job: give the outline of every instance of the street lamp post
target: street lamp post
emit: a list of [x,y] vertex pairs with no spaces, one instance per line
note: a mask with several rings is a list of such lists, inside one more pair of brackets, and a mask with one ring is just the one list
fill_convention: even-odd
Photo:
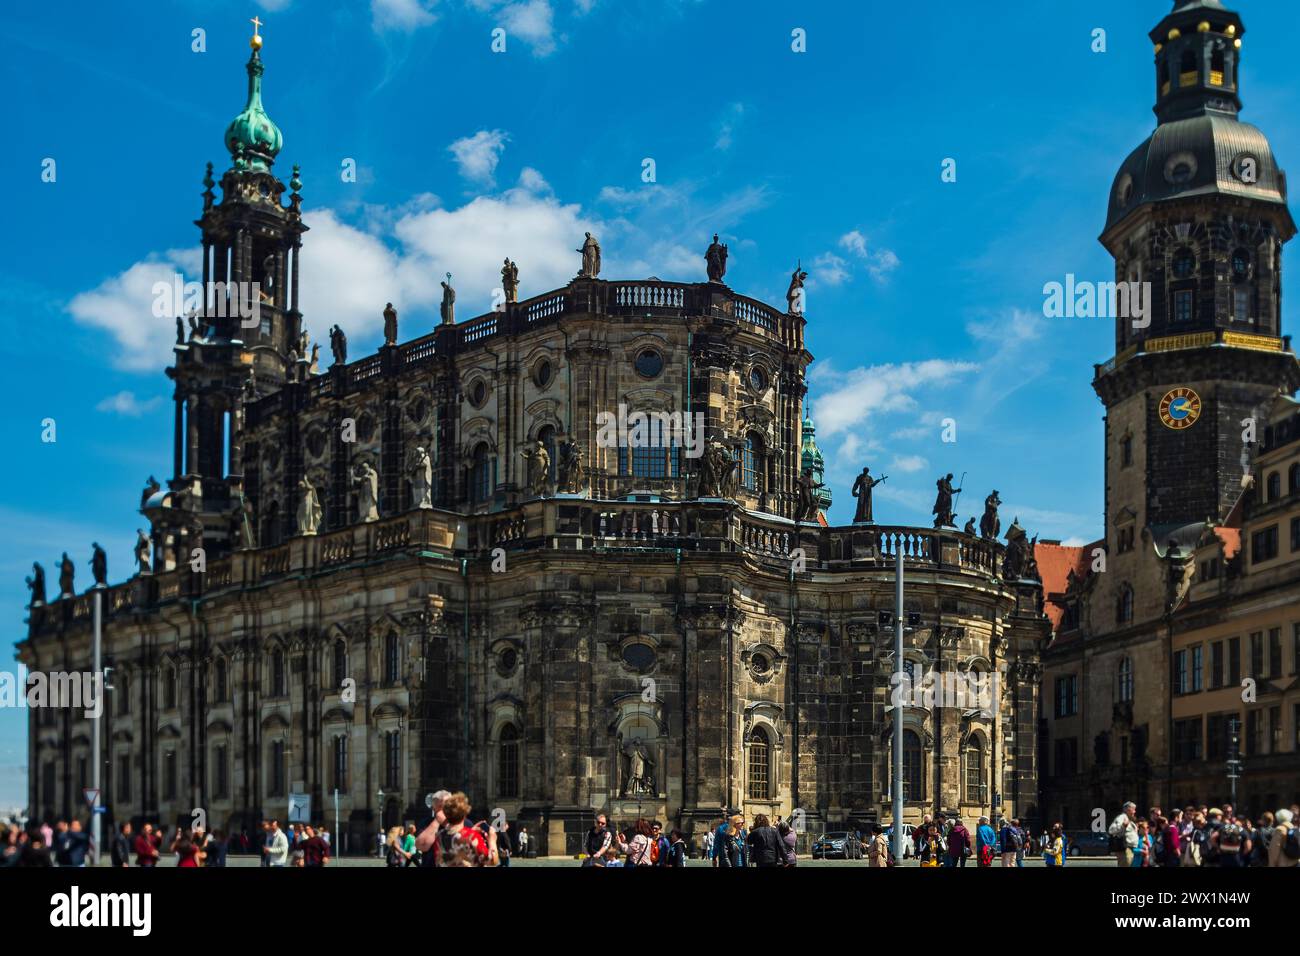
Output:
[[[903,861],[903,833],[902,828],[903,806],[903,711],[901,706],[894,706],[893,711],[893,755],[892,822],[893,850],[895,861]],[[899,546],[896,553],[896,567],[894,655],[895,678],[900,686],[903,667],[904,589],[903,548]]]

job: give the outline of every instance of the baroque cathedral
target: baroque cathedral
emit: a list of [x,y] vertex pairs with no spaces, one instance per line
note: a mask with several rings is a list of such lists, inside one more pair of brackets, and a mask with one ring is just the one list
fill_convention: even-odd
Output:
[[[377,828],[420,818],[432,790],[465,789],[478,813],[529,828],[541,854],[574,854],[597,812],[617,822],[654,817],[696,839],[725,811],[801,817],[807,833],[890,818],[892,727],[902,720],[906,821],[940,807],[970,817],[1001,812],[1034,819],[1039,797],[1039,652],[1051,629],[1027,539],[957,529],[943,508],[932,529],[875,525],[868,505],[852,526],[830,527],[813,424],[804,412],[808,353],[797,269],[785,310],[749,298],[725,285],[726,246],[709,246],[706,282],[602,279],[597,239],[588,235],[577,276],[564,287],[520,300],[514,263],[503,268],[504,301],[493,313],[459,320],[449,284],[435,330],[402,342],[393,305],[383,308],[384,343],[375,354],[349,359],[342,330],[331,330],[328,369],[308,339],[299,305],[299,264],[311,251],[297,166],[286,186],[274,170],[283,139],[262,104],[261,37],[253,36],[246,105],[224,134],[231,163],[216,183],[209,165],[200,220],[204,297],[176,328],[172,477],[146,487],[139,508],[147,520],[130,579],[76,592],[69,564],[50,600],[36,585],[20,658],[33,673],[90,668],[95,596],[103,597],[103,660],[113,676],[99,723],[69,709],[42,708],[30,723],[30,814],[51,819],[76,812],[97,726],[109,821],[187,821],[202,807],[212,827],[251,830],[262,817],[341,819],[340,847],[367,849]],[[985,680],[993,693],[971,707],[917,697],[890,702],[893,673]],[[657,422],[699,423],[670,436],[619,429],[611,443],[599,423],[622,408]],[[906,576],[904,661],[893,660],[894,564],[901,553]]]

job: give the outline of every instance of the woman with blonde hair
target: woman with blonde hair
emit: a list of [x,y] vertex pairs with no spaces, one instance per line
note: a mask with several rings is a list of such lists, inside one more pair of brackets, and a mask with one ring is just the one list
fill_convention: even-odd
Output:
[[1268,849],[1268,866],[1273,867],[1295,867],[1300,866],[1300,859],[1289,856],[1286,852],[1286,846],[1289,838],[1295,828],[1294,816],[1292,811],[1288,809],[1281,809],[1274,815],[1275,825]]
[[399,868],[405,866],[410,857],[403,848],[403,829],[399,826],[393,826],[388,831],[386,845],[386,865],[390,868]]

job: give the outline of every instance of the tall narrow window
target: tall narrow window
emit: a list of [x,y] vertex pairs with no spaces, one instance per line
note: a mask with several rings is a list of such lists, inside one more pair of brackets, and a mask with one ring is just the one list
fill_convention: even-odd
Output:
[[333,684],[336,691],[342,687],[347,675],[347,651],[346,644],[341,640],[337,640],[333,647]]
[[127,754],[119,754],[117,762],[117,771],[115,783],[116,800],[122,804],[128,804],[131,799],[131,757]]
[[286,692],[286,687],[284,663],[284,654],[282,650],[276,648],[271,655],[270,696],[283,696]]
[[762,437],[754,433],[749,433],[746,437],[741,459],[741,474],[743,487],[748,490],[757,492],[761,491],[762,472],[764,465],[764,451]]
[[1122,702],[1128,702],[1133,700],[1133,683],[1134,679],[1132,661],[1130,657],[1123,657],[1119,663],[1118,699]]
[[979,736],[972,736],[968,743],[966,751],[966,778],[965,782],[967,802],[982,804],[985,800],[985,779],[984,754]]
[[163,687],[164,709],[169,710],[176,709],[177,701],[176,673],[175,668],[170,665],[166,665],[163,670]]
[[491,470],[487,443],[480,443],[473,452],[470,482],[470,498],[472,503],[480,503],[488,501],[491,495]]
[[339,734],[334,737],[333,746],[332,789],[345,793],[348,788],[348,739],[346,734]]
[[385,789],[395,790],[399,787],[401,759],[401,742],[400,731],[391,731],[386,734],[385,743]]
[[1181,290],[1174,293],[1174,322],[1179,323],[1187,323],[1192,320],[1193,312],[1193,293],[1189,290]]
[[385,637],[384,650],[384,669],[385,683],[391,685],[398,683],[400,672],[400,659],[398,639],[396,634],[391,632]]
[[903,800],[923,800],[925,796],[923,772],[923,757],[920,737],[913,731],[904,729],[903,738]]
[[214,698],[216,702],[225,702],[228,698],[228,675],[227,664],[224,658],[218,658],[215,667],[215,679]]
[[117,699],[117,713],[120,717],[130,714],[130,679],[127,674],[120,672],[114,672],[114,693]]
[[164,754],[163,765],[163,796],[165,800],[175,800],[177,793],[177,754],[173,751]]
[[517,728],[512,724],[508,724],[501,729],[498,742],[498,768],[497,795],[502,798],[516,798],[519,794],[519,736]]
[[213,750],[213,793],[216,798],[223,799],[229,797],[229,784],[228,747],[224,744],[218,744]]
[[751,734],[749,748],[748,783],[747,791],[750,799],[765,800],[770,799],[770,774],[769,770],[770,750],[767,734],[761,728],[754,728]]
[[277,740],[270,743],[268,750],[268,764],[267,768],[268,796],[286,796],[285,781],[285,741]]

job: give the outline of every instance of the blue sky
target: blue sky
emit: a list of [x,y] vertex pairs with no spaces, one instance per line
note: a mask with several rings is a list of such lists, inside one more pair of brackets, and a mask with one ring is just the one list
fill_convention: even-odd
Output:
[[[385,0],[327,3],[298,0],[19,4],[0,21],[8,145],[0,154],[6,227],[0,231],[0,350],[6,367],[0,435],[10,459],[0,475],[0,617],[9,641],[21,638],[29,563],[73,555],[84,587],[91,540],[108,547],[112,581],[125,576],[145,476],[168,477],[172,451],[167,365],[174,326],[148,314],[152,280],[195,266],[204,164],[229,165],[221,134],[244,103],[249,16],[264,20],[265,106],[285,136],[276,172],[301,164],[309,232],[304,244],[304,314],[314,338],[341,322],[357,356],[379,344],[383,302],[399,306],[404,340],[434,327],[441,275],[454,272],[460,318],[487,312],[503,256],[518,262],[524,298],[565,284],[585,229],[601,237],[604,277],[703,280],[703,251],[715,230],[731,247],[727,281],[734,289],[779,305],[796,259],[809,270],[807,309],[813,407],[840,523],[852,519],[849,484],[864,462],[891,478],[876,491],[878,521],[928,524],[936,475],[967,472],[961,521],[993,486],[1032,533],[1081,543],[1100,534],[1102,501],[1101,407],[1091,390],[1092,364],[1111,356],[1110,321],[1042,318],[1044,282],[1111,278],[1111,262],[1097,241],[1115,168],[1154,126],[1150,29],[1170,8],[1169,0],[1007,0],[998,4],[683,0]],[[1239,0],[1247,28],[1241,79],[1246,118],[1268,132],[1283,166],[1300,152],[1294,123],[1300,99],[1292,68],[1300,12],[1293,0]],[[25,712],[0,710],[0,809],[25,800]],[[940,442],[942,418],[957,420],[957,443]],[[55,418],[58,442],[41,443],[41,420]],[[943,159],[957,160],[957,182],[941,182]],[[1106,29],[1106,53],[1091,52],[1093,29]],[[791,51],[793,29],[806,30],[806,53]],[[41,182],[43,159],[56,160],[56,182]],[[654,159],[657,183],[642,183],[643,159]],[[492,53],[492,30],[505,29],[506,52]],[[1285,329],[1293,328],[1294,298],[1285,294]],[[206,52],[192,51],[194,28],[204,29]],[[355,183],[339,175],[346,159],[356,161]]]

